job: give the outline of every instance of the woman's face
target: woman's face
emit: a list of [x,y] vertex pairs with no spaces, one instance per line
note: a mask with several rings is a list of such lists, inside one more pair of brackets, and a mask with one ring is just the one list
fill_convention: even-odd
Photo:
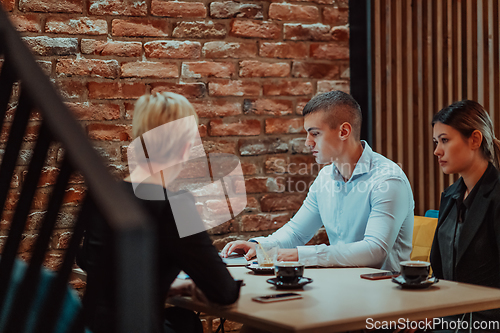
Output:
[[472,139],[465,138],[461,133],[452,127],[439,122],[436,122],[433,128],[433,139],[435,146],[434,155],[438,156],[438,161],[442,169],[445,174],[452,174],[457,173],[461,174],[472,166],[475,158],[477,158],[477,149],[473,149]]

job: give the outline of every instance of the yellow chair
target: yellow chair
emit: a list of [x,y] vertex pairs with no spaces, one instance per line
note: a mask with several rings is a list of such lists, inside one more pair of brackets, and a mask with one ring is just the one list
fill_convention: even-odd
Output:
[[419,216],[414,216],[414,224],[412,244],[412,251],[410,255],[411,260],[430,261],[430,253],[434,236],[434,235],[438,220],[437,218],[431,218]]

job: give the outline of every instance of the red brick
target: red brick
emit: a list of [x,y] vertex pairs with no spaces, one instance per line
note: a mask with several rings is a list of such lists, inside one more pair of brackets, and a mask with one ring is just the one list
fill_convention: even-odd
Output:
[[98,35],[106,35],[108,32],[108,28],[106,20],[86,17],[74,18],[51,17],[47,19],[45,26],[45,33],[68,34],[75,34]]
[[284,119],[282,118],[270,118],[265,120],[265,130],[266,134],[281,134],[302,133],[306,133],[303,127],[303,118]]
[[328,41],[332,40],[332,36],[330,26],[319,23],[313,24],[299,24],[286,23],[284,26],[284,39],[291,40],[301,40],[324,41]]
[[258,167],[257,163],[247,162],[241,162],[241,166],[243,174],[246,175],[254,175],[258,173]]
[[146,91],[146,86],[142,83],[133,83],[111,82],[88,82],[89,99],[134,99],[138,98],[143,95]]
[[290,100],[283,100],[261,99],[253,99],[255,100],[248,99],[244,99],[243,110],[244,114],[267,115],[278,116],[287,115],[292,113],[293,102]]
[[260,199],[261,209],[264,212],[281,211],[290,210],[294,211],[300,208],[305,198],[305,194],[266,194]]
[[78,120],[114,120],[120,118],[120,106],[117,104],[102,104],[87,102],[82,102],[68,103],[66,104],[74,114]]
[[270,156],[266,159],[264,164],[266,173],[273,173],[278,175],[282,175],[288,172],[289,159],[288,156],[284,155],[279,156],[275,155],[271,156]]
[[310,176],[315,175],[320,171],[319,163],[318,165],[315,161],[315,157],[310,155],[305,156],[295,155],[290,157],[290,162],[288,166],[287,170],[290,175]]
[[148,78],[175,78],[179,77],[179,70],[177,64],[160,62],[129,62],[121,64],[121,77]]
[[343,79],[350,79],[350,70],[349,65],[345,65],[344,67],[343,65],[340,71],[340,78]]
[[292,68],[292,77],[307,78],[330,79],[337,79],[340,75],[340,70],[339,65],[330,63],[318,63],[306,62],[294,61]]
[[188,17],[205,18],[207,15],[207,11],[204,4],[200,2],[191,2],[171,1],[153,0],[151,6],[151,11],[152,15],[158,16],[175,17]]
[[201,48],[201,44],[199,42],[185,41],[153,41],[144,44],[145,53],[146,57],[153,58],[166,58],[189,59],[196,59],[200,57]]
[[311,153],[310,148],[305,145],[306,138],[296,138],[291,140],[290,141],[290,149],[292,154],[309,154]]
[[[283,182],[283,192],[296,193],[305,194],[309,191],[309,187],[311,186],[314,181],[315,177],[307,175],[303,176],[304,175],[293,175],[286,178]],[[316,167],[315,170],[319,170],[320,166],[321,165],[315,164]]]
[[175,83],[161,82],[159,83],[155,83],[151,84],[151,93],[154,94],[157,92],[161,92],[168,91],[176,93],[184,96],[187,98],[199,98],[204,97],[206,93],[206,89],[205,84],[201,82],[189,83]]
[[263,62],[252,60],[246,60],[239,63],[240,67],[239,76],[242,77],[284,77],[289,76],[290,72],[290,63],[273,63]]
[[[231,233],[237,231],[238,225],[236,221],[235,220],[231,220],[211,228],[207,229],[207,233],[210,235],[218,235]],[[225,321],[224,326],[227,327],[236,327],[238,326],[237,322],[236,325],[231,325],[228,323],[227,325]],[[242,324],[239,324],[241,328]],[[208,329],[207,331],[204,332],[208,332]],[[227,203],[226,206],[227,208]]]
[[[39,177],[38,187],[44,187],[52,185],[54,185],[56,182],[60,169],[55,167],[45,167],[41,170],[40,179]],[[24,182],[28,172],[27,173],[27,170],[23,172],[23,180]]]
[[336,90],[340,90],[347,93],[350,93],[350,86],[349,81],[329,81],[323,80],[325,81],[318,81],[317,84],[317,91],[318,93],[322,93],[331,91]]
[[300,100],[297,100],[297,102],[296,113],[302,115],[303,111],[303,110],[305,106],[309,101],[309,99],[304,99]]
[[269,18],[271,19],[289,21],[314,22],[318,22],[320,17],[318,8],[314,6],[299,5],[295,5],[284,3],[272,3],[269,8]]
[[246,136],[259,135],[261,132],[261,124],[259,120],[255,119],[240,119],[237,121],[227,121],[225,122],[221,119],[218,119],[210,121],[210,136],[232,136],[236,135],[241,136]]
[[257,4],[245,3],[241,3],[229,1],[223,2],[210,2],[210,16],[213,18],[244,18],[263,19],[263,10],[262,5]]
[[185,179],[188,178],[193,178],[210,177],[210,175],[208,167],[206,160],[204,161],[200,161],[196,159],[197,160],[188,161],[183,164],[182,170],[180,174],[178,176],[179,180],[181,178]]
[[280,187],[276,178],[268,177],[251,177],[253,178],[248,178],[243,181],[236,181],[234,185],[235,189],[235,193],[243,194],[244,193],[258,193],[275,192],[279,191]]
[[120,68],[117,60],[79,59],[59,59],[56,64],[56,73],[59,77],[64,76],[89,76],[93,77],[116,78],[120,76]]
[[237,102],[233,102],[224,100],[211,100],[207,101],[196,101],[192,103],[198,116],[204,118],[210,118],[230,116],[241,115],[242,111],[241,103]]
[[230,32],[232,36],[238,37],[249,38],[274,39],[280,38],[281,34],[281,30],[280,26],[276,23],[272,22],[252,21],[248,20],[235,20],[231,22],[231,28]]
[[225,38],[227,33],[225,24],[221,23],[215,23],[211,21],[206,22],[204,21],[200,21],[196,22],[180,22],[174,25],[174,28],[172,34],[173,37],[182,38]]
[[82,203],[82,202],[85,197],[85,188],[81,186],[76,185],[67,189],[63,200],[63,204],[68,205],[76,206]]
[[133,114],[135,106],[135,104],[133,103],[129,103],[125,102],[124,104],[125,108],[125,119],[133,119]]
[[19,0],[19,9],[23,11],[46,12],[53,12],[76,13],[82,13],[83,9],[83,0],[62,0],[58,1],[50,0]]
[[290,217],[289,213],[280,213],[276,214],[262,213],[259,214],[247,215],[242,215],[241,221],[242,219],[241,230],[243,232],[251,232],[260,231],[277,230],[289,221]]
[[88,135],[91,140],[112,141],[130,141],[131,137],[131,126],[124,125],[118,124],[111,124],[93,123],[95,124],[90,124],[86,127]]
[[322,228],[319,229],[310,241],[305,244],[308,245],[318,245],[323,244],[330,245],[328,235],[325,230],[323,226]]
[[285,96],[292,96],[309,95],[313,93],[313,88],[311,82],[297,81],[293,81],[284,80],[271,83],[265,83],[263,86],[263,91],[264,95]]
[[78,51],[78,38],[52,38],[44,36],[38,36],[36,37],[23,37],[24,41],[35,55],[44,56],[48,56],[57,55],[61,56],[66,55],[75,55]]
[[332,42],[328,43],[315,43],[311,44],[310,49],[311,57],[316,59],[339,60],[345,60],[349,59],[349,47],[348,43],[338,42]]
[[89,13],[93,15],[112,15],[135,16],[147,16],[147,7],[146,0],[130,0],[126,1],[120,0],[89,0]]
[[236,150],[236,142],[234,141],[222,140],[212,141],[208,140],[204,140],[203,143],[204,149],[206,153],[221,153],[234,154]]
[[260,95],[260,83],[253,81],[229,80],[222,80],[214,82],[209,82],[208,87],[210,96],[241,96]]
[[323,9],[323,13],[324,23],[334,26],[340,25],[344,25],[348,24],[348,14],[349,14],[348,10],[337,7],[324,7]]
[[198,131],[200,135],[201,138],[203,138],[207,136],[208,135],[207,132],[208,132],[207,127],[205,124],[200,124],[198,127]]
[[[122,148],[119,146],[109,146],[108,143],[103,143],[103,146],[98,146],[98,143],[94,143],[94,147],[97,152],[101,156],[107,161],[114,162],[118,162],[122,161]],[[125,161],[127,161],[126,158]]]
[[85,83],[80,80],[76,81],[68,80],[59,80],[55,81],[59,91],[59,92],[64,98],[69,99],[80,99],[84,96],[87,89]]
[[201,62],[183,62],[182,67],[182,77],[189,78],[215,77],[220,78],[229,78],[234,75],[236,71],[234,63],[228,62],[221,62],[203,61]]
[[281,140],[281,138],[256,138],[254,139],[240,139],[238,144],[239,146],[238,148],[241,156],[251,156],[267,154],[284,153],[288,151],[288,143]]
[[168,22],[164,20],[136,19],[114,19],[112,22],[112,36],[135,37],[164,37],[168,36]]
[[14,7],[15,3],[15,0],[0,0],[0,3],[5,11],[12,11]]
[[18,31],[23,32],[41,32],[42,27],[39,16],[32,14],[28,14],[24,15],[10,15],[9,17],[13,25]]
[[84,54],[89,54],[105,56],[112,55],[110,56],[131,57],[139,57],[142,53],[142,44],[139,42],[130,42],[110,41],[87,39],[82,39],[81,44],[81,52]]
[[[25,133],[23,137],[23,141],[26,142],[33,142],[37,140],[38,133],[39,131],[40,125],[28,125],[28,126]],[[1,133],[0,142],[3,143],[7,142],[8,136],[8,134],[7,129],[11,130],[9,125],[4,125],[4,127]]]
[[47,76],[51,76],[52,72],[52,62],[50,61],[38,60],[36,61],[39,66],[44,72]]
[[309,53],[308,45],[304,43],[279,42],[279,43],[260,43],[259,55],[262,57],[276,58],[291,59],[303,59],[307,57]]
[[345,26],[341,26],[333,27],[331,31],[332,33],[332,40],[337,41],[348,41],[349,39],[349,26],[347,25],[343,25]]
[[213,42],[206,42],[203,47],[202,51],[204,58],[252,58],[256,57],[257,53],[257,44],[253,42],[242,43],[230,42],[215,41]]

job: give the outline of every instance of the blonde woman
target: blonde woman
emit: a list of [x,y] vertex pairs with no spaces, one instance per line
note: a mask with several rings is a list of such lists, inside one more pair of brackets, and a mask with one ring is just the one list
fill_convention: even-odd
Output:
[[[159,289],[156,311],[157,325],[161,332],[202,332],[201,324],[197,316],[190,311],[178,308],[164,308],[164,303],[167,296],[176,295],[191,295],[195,293],[209,301],[220,304],[231,304],[237,300],[239,293],[239,283],[232,278],[218,254],[206,232],[201,232],[185,237],[180,237],[172,212],[172,206],[189,213],[190,219],[189,223],[201,224],[200,216],[196,212],[194,200],[190,194],[175,195],[166,189],[182,170],[182,164],[187,158],[193,141],[198,135],[197,128],[198,118],[191,104],[182,96],[172,93],[166,92],[152,95],[144,95],[136,103],[133,121],[133,134],[137,149],[142,148],[142,143],[147,147],[147,153],[135,151],[137,156],[129,168],[132,174],[123,181],[124,190],[134,194],[155,220],[158,249],[158,273]],[[116,306],[114,258],[111,254],[112,231],[97,213],[90,220],[80,258],[78,262],[88,273],[87,295],[96,300],[96,307],[88,323],[89,328],[95,333],[115,331],[114,318]],[[181,269],[190,276],[190,280],[176,279]],[[105,280],[98,281],[98,276],[105,276]]]

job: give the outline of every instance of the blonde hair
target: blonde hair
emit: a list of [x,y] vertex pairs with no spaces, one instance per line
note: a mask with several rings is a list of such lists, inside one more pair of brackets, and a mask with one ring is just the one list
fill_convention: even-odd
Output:
[[150,95],[148,94],[142,96],[136,101],[132,124],[132,134],[134,139],[139,137],[155,128],[170,122],[176,121],[175,126],[171,126],[168,131],[162,131],[159,136],[156,130],[154,136],[148,136],[147,145],[148,154],[150,159],[157,157],[161,159],[166,157],[179,155],[185,144],[194,138],[198,130],[192,121],[193,117],[197,126],[199,120],[194,108],[188,100],[183,96],[170,92],[163,92]]

